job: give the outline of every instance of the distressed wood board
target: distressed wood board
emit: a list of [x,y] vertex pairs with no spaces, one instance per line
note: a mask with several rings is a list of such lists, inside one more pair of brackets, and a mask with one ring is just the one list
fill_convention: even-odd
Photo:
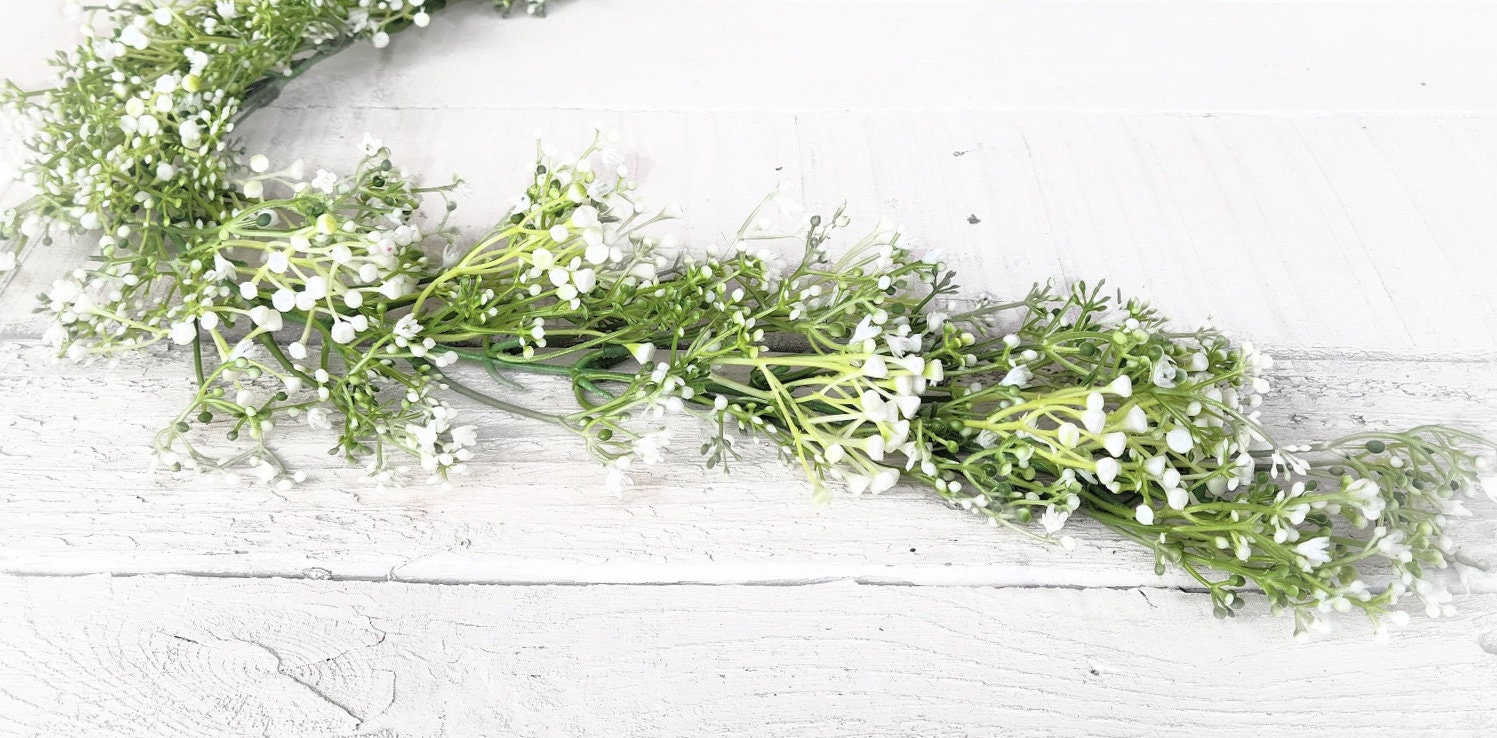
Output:
[[[1421,619],[1378,646],[1354,618],[1303,645],[1289,640],[1290,623],[1253,609],[1224,624],[1185,576],[1153,576],[1151,555],[1084,523],[1070,552],[987,527],[911,488],[814,507],[799,476],[753,446],[731,477],[701,471],[683,423],[677,459],[646,471],[622,498],[601,492],[602,473],[564,433],[456,403],[483,428],[483,462],[449,486],[376,489],[323,455],[330,440],[287,425],[276,448],[313,478],[293,491],[149,473],[146,449],[191,385],[182,351],[127,358],[116,366],[56,364],[37,340],[46,321],[29,312],[33,295],[89,254],[87,241],[32,252],[0,299],[0,735],[698,736],[1037,735],[1488,735],[1497,730],[1497,575],[1468,576],[1453,619]],[[846,202],[858,223],[888,215],[963,272],[967,289],[1013,295],[1037,280],[1103,277],[1191,325],[1208,318],[1281,356],[1265,419],[1289,441],[1442,420],[1497,435],[1497,257],[1497,94],[1490,83],[1497,5],[1487,2],[803,0],[584,0],[557,3],[550,18],[501,20],[466,2],[383,51],[355,48],[311,72],[241,129],[248,147],[329,167],[349,165],[365,130],[385,139],[405,166],[430,178],[464,177],[459,225],[471,234],[515,191],[538,129],[564,147],[581,147],[596,121],[617,129],[652,200],[679,199],[689,216],[676,230],[697,248],[714,248],[763,194],[785,179],[821,211]],[[45,57],[74,36],[51,3],[26,3],[0,31],[0,75],[40,83]],[[1451,535],[1467,555],[1497,561],[1497,505],[1479,498]],[[554,382],[525,378],[528,402],[563,397]],[[0,136],[0,170],[16,163],[15,140]]]
[[0,579],[11,596],[0,602],[0,730],[9,734],[111,735],[610,736],[1034,736],[1489,735],[1497,726],[1489,700],[1497,685],[1497,595],[1481,595],[1455,619],[1416,622],[1388,645],[1373,645],[1360,627],[1302,645],[1285,640],[1282,622],[1255,618],[1217,622],[1188,595],[1167,590],[869,586],[846,583],[786,587],[502,586],[94,576],[75,579]]

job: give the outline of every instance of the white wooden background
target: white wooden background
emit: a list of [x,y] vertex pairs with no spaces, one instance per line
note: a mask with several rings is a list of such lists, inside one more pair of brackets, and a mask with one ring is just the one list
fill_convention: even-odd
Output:
[[[1382,646],[1353,618],[1304,645],[1290,640],[1290,623],[1256,611],[1223,623],[1183,576],[1154,577],[1149,554],[1084,524],[1074,553],[991,530],[912,489],[815,508],[802,481],[760,449],[731,476],[704,474],[688,458],[648,471],[621,500],[608,496],[578,443],[526,421],[483,415],[482,463],[452,487],[375,491],[326,461],[327,437],[286,428],[282,449],[314,478],[290,493],[147,474],[147,445],[190,387],[185,355],[134,357],[111,369],[51,363],[30,298],[88,251],[76,243],[33,255],[0,300],[0,735],[551,736],[1490,735],[1497,731],[1497,576],[1472,577],[1454,619],[1416,619]],[[501,20],[470,2],[381,51],[352,50],[311,73],[242,131],[257,149],[346,164],[365,129],[383,137],[413,171],[467,178],[463,226],[479,230],[522,181],[534,128],[563,144],[583,142],[595,120],[620,128],[648,191],[687,206],[682,236],[711,245],[779,178],[795,181],[813,206],[846,201],[866,224],[885,212],[960,266],[969,288],[1013,294],[1046,277],[1104,277],[1192,324],[1209,315],[1281,356],[1269,423],[1289,439],[1442,420],[1497,434],[1497,51],[1497,5],[1484,2],[1314,2],[866,0],[579,0],[556,4],[550,18]],[[75,36],[51,2],[0,0],[0,75],[41,83],[45,56]],[[1483,500],[1452,535],[1469,554],[1497,561],[1497,506]],[[558,388],[530,380],[537,402]]]

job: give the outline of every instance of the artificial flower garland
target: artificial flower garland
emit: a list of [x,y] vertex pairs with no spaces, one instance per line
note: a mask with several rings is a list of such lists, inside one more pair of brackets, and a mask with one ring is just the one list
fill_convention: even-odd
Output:
[[[58,85],[34,93],[7,86],[2,101],[21,115],[30,155],[22,177],[40,194],[0,221],[0,269],[57,230],[99,234],[98,261],[57,281],[40,302],[57,319],[45,339],[79,361],[169,343],[189,348],[199,389],[157,438],[158,459],[172,470],[249,470],[285,488],[305,475],[285,468],[267,442],[275,425],[298,421],[338,436],[333,450],[387,482],[410,456],[435,480],[460,471],[479,450],[477,436],[444,399],[452,394],[575,431],[620,488],[637,465],[659,461],[670,437],[653,419],[667,413],[696,415],[712,430],[701,448],[708,466],[729,463],[741,432],[769,438],[825,498],[835,488],[877,493],[910,481],[991,522],[1071,545],[1063,531],[1070,515],[1085,515],[1155,551],[1158,571],[1179,566],[1208,590],[1218,615],[1232,615],[1253,592],[1294,617],[1297,631],[1324,625],[1324,613],[1359,609],[1381,628],[1408,617],[1395,606],[1412,593],[1433,616],[1450,611],[1450,595],[1430,572],[1463,563],[1443,531],[1490,462],[1493,443],[1437,425],[1290,447],[1274,442],[1257,421],[1269,358],[1210,329],[1178,333],[1144,303],[1105,295],[1099,286],[1044,287],[1016,300],[957,301],[955,276],[937,258],[915,256],[895,229],[882,223],[850,246],[832,248],[848,219],[841,211],[778,228],[790,209],[777,193],[752,214],[724,254],[690,254],[647,228],[678,216],[675,207],[647,208],[605,134],[576,157],[541,146],[536,169],[508,214],[481,240],[460,249],[450,228],[422,217],[424,203],[451,189],[418,187],[377,141],[366,139],[363,162],[347,176],[247,155],[230,142],[235,122],[272,99],[285,80],[358,39],[384,46],[396,30],[425,25],[444,0],[110,0],[89,12],[85,43],[58,58]],[[570,381],[578,407],[558,413],[519,405],[506,375],[514,370],[558,375]],[[443,375],[458,360],[486,366],[496,385],[486,392]],[[225,455],[204,440],[225,435],[242,446]]]

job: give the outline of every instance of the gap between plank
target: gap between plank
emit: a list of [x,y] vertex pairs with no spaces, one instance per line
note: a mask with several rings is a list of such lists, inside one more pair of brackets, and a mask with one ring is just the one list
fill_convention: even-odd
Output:
[[543,105],[522,103],[514,104],[382,104],[375,102],[358,102],[324,105],[312,103],[290,104],[277,102],[267,105],[262,109],[292,112],[329,110],[434,112],[441,111],[534,112],[579,112],[637,114],[664,113],[747,113],[802,114],[845,113],[901,114],[924,113],[957,114],[1071,115],[1084,117],[1127,118],[1191,118],[1322,119],[1375,117],[1405,119],[1429,119],[1448,118],[1497,120],[1497,111],[1478,109],[1424,109],[1370,108],[1350,110],[1191,108],[1164,108],[1150,109],[1128,108],[1018,106],[840,106],[815,107],[801,106],[701,106],[695,107],[658,105],[578,104]]
[[[1276,360],[1329,362],[1342,361],[1391,363],[1401,362],[1420,363],[1492,364],[1497,364],[1497,353],[1478,352],[1472,353],[1439,353],[1329,346],[1281,346],[1270,344],[1259,344],[1261,349]],[[0,330],[0,343],[11,343],[29,346],[39,346],[42,340],[34,332]]]
[[[915,577],[831,576],[790,579],[654,579],[650,578],[601,580],[531,578],[527,579],[465,579],[421,576],[331,575],[324,569],[314,567],[300,572],[211,572],[184,570],[169,570],[116,573],[95,571],[51,572],[0,570],[0,578],[29,579],[70,579],[101,576],[115,578],[179,577],[197,579],[254,580],[295,580],[405,584],[436,586],[514,587],[754,587],[770,588],[814,586],[837,583],[873,587],[929,587],[1016,590],[1100,590],[1123,591],[1139,589],[1202,593],[1207,590],[1200,586],[1130,583],[1111,584],[1049,583],[1026,583],[995,578],[990,581],[962,581],[959,576],[944,582],[935,577],[928,581],[920,581]],[[1244,589],[1250,595],[1258,590]],[[1488,594],[1473,590],[1472,594]]]
[[[1185,584],[1101,581],[1045,582],[1022,577],[985,577],[974,571],[959,571],[944,575],[900,575],[815,576],[795,578],[764,578],[719,576],[713,577],[625,577],[599,578],[534,576],[527,578],[417,576],[394,574],[402,565],[383,575],[369,573],[335,574],[321,567],[311,567],[298,571],[228,572],[181,570],[161,570],[128,572],[0,570],[0,578],[31,579],[69,579],[99,576],[122,578],[181,577],[195,579],[256,580],[296,580],[404,584],[434,586],[503,587],[739,587],[774,588],[842,584],[875,587],[1019,590],[1097,590],[1110,591],[1153,590],[1205,594],[1208,589],[1193,583]],[[1497,594],[1497,587],[1481,582],[1473,586],[1452,588],[1457,597]],[[1262,595],[1259,588],[1242,588],[1239,592],[1250,595]],[[1033,573],[1043,573],[1044,569],[1037,567]]]

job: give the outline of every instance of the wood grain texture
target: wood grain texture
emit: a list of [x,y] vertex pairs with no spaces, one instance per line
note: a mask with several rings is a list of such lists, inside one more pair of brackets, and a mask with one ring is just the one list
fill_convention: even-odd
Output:
[[[779,466],[769,446],[751,446],[731,475],[704,471],[694,453],[700,429],[690,422],[673,423],[679,439],[670,463],[641,469],[625,498],[602,493],[603,473],[573,436],[547,424],[507,417],[461,402],[465,418],[480,425],[482,442],[471,472],[445,489],[425,486],[380,490],[324,455],[333,440],[298,424],[283,424],[277,448],[291,466],[313,471],[312,481],[290,492],[276,492],[256,483],[148,473],[146,448],[191,385],[183,353],[131,358],[112,368],[60,364],[47,370],[47,348],[12,341],[0,354],[0,495],[0,572],[37,574],[190,572],[451,582],[798,583],[832,580],[925,584],[1128,586],[1157,584],[1149,552],[1088,525],[1076,528],[1085,544],[1069,553],[981,523],[910,486],[877,498],[844,498],[827,507],[814,506],[801,472]],[[1282,392],[1266,406],[1267,423],[1292,443],[1362,430],[1449,420],[1486,433],[1497,432],[1497,377],[1485,364],[1338,360],[1287,360],[1276,372]],[[1483,498],[1471,507],[1480,515],[1453,523],[1453,536],[1472,557],[1497,560],[1497,507]],[[562,383],[525,376],[527,403],[570,403]],[[38,397],[71,398],[67,410],[35,404]],[[1497,591],[1497,579],[1476,577],[1476,591]],[[475,384],[488,381],[481,371],[458,375]],[[1187,577],[1173,574],[1163,583],[1188,587]]]
[[561,0],[544,23],[520,19],[502,20],[475,2],[437,15],[427,33],[401,36],[387,50],[358,49],[329,61],[329,74],[287,92],[281,104],[292,107],[577,108],[595,110],[909,110],[1292,111],[1294,115],[1372,110],[1494,112],[1497,92],[1488,82],[1489,40],[1497,31],[1497,8],[1482,2],[1200,2],[1193,0],[1112,1],[862,0],[756,0],[752,2],[672,0]]
[[[288,423],[276,448],[313,478],[295,491],[147,473],[147,446],[191,386],[184,352],[131,357],[112,367],[51,363],[32,296],[89,255],[88,242],[34,251],[0,298],[0,735],[718,736],[1265,735],[1487,736],[1497,731],[1497,575],[1469,577],[1456,619],[1416,621],[1381,647],[1354,618],[1306,646],[1290,645],[1289,623],[1256,610],[1221,624],[1183,576],[1154,577],[1151,555],[1085,523],[1072,524],[1083,543],[1072,553],[985,526],[911,488],[816,508],[800,475],[753,446],[732,477],[700,471],[686,425],[673,463],[644,470],[623,499],[601,493],[602,472],[569,436],[457,402],[482,428],[481,463],[449,487],[374,488],[323,454],[331,440]],[[350,165],[365,130],[385,139],[403,165],[431,180],[464,176],[459,225],[477,232],[513,194],[533,152],[532,130],[576,148],[598,120],[622,131],[631,166],[654,201],[681,200],[689,218],[676,230],[697,248],[712,248],[778,180],[791,180],[818,210],[845,202],[863,225],[886,213],[961,271],[966,289],[1014,295],[1038,280],[1103,277],[1190,325],[1207,317],[1281,355],[1267,423],[1290,441],[1442,420],[1497,435],[1497,256],[1497,90],[1490,83],[1497,2],[1328,1],[580,0],[556,3],[549,20],[498,19],[478,2],[463,3],[381,52],[358,47],[313,70],[241,129],[248,148],[329,167]],[[50,51],[76,36],[53,4],[9,1],[0,30],[0,75],[40,85]],[[1497,505],[1482,498],[1452,532],[1465,553],[1497,562]],[[551,381],[526,378],[528,402],[569,402]],[[0,132],[0,173],[15,167],[17,141]]]
[[1186,594],[1156,589],[1056,590],[945,587],[905,588],[834,584],[799,587],[517,587],[90,577],[72,580],[0,579],[7,596],[0,604],[0,732],[17,735],[218,736],[299,735],[424,736],[795,736],[1212,736],[1309,735],[1487,736],[1497,729],[1492,693],[1497,689],[1497,595],[1480,596],[1465,616],[1412,624],[1386,645],[1373,644],[1358,624],[1296,646],[1284,638],[1282,621],[1215,621]]
[[[371,130],[395,149],[397,161],[435,183],[458,173],[466,182],[456,219],[470,236],[486,228],[517,192],[534,153],[533,129],[563,144],[584,145],[596,120],[621,130],[648,199],[681,201],[688,217],[673,228],[695,249],[719,248],[757,202],[782,179],[796,184],[808,206],[825,213],[846,201],[859,229],[887,214],[923,246],[942,251],[968,291],[1013,296],[1046,279],[1101,279],[1130,295],[1143,296],[1187,327],[1208,319],[1272,349],[1365,352],[1404,358],[1497,359],[1497,266],[1488,235],[1497,232],[1497,118],[1371,116],[1291,119],[1256,117],[1018,113],[734,113],[423,110],[276,111],[264,111],[243,128],[251,147],[285,161],[292,151],[318,166],[345,167],[356,161],[361,135]],[[87,243],[32,251],[13,286],[0,295],[0,335],[39,335],[46,321],[29,313],[36,293],[87,257]],[[478,141],[477,152],[454,142]]]

